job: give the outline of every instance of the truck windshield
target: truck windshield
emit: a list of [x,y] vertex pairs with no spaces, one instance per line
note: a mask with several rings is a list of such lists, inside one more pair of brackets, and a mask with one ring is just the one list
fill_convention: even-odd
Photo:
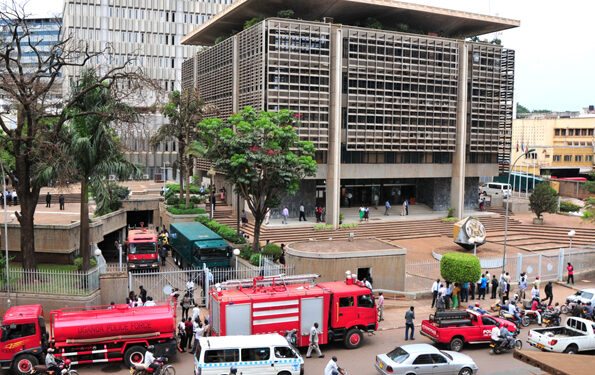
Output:
[[154,242],[147,242],[145,243],[129,243],[129,250],[130,254],[147,254],[154,253],[156,250],[156,243]]
[[386,355],[393,361],[397,363],[401,363],[409,357],[409,353],[400,347],[397,347]]

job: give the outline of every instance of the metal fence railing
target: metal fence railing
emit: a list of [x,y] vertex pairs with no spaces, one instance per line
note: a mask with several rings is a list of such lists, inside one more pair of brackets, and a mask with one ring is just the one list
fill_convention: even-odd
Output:
[[53,270],[49,269],[35,270],[25,270],[19,267],[14,267],[9,269],[8,278],[9,282],[8,289],[4,279],[0,284],[0,290],[5,292],[7,289],[12,293],[52,294],[57,295],[82,296],[87,295],[99,289],[99,277],[100,273],[98,267],[85,271]]

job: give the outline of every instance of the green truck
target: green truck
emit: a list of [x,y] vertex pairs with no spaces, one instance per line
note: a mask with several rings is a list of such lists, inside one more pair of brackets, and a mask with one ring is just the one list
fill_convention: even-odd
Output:
[[232,247],[220,236],[209,229],[202,224],[197,222],[170,223],[170,234],[169,239],[172,250],[172,256],[175,263],[180,267],[185,268],[189,267],[202,268],[205,263],[208,268],[216,267],[229,267],[232,254]]

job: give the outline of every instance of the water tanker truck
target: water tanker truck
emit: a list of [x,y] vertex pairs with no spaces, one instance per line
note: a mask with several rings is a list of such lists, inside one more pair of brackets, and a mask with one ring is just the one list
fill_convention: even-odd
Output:
[[11,368],[16,375],[29,374],[36,364],[44,363],[44,354],[48,346],[55,348],[55,355],[72,361],[72,365],[124,361],[127,366],[142,363],[147,346],[154,344],[156,355],[171,356],[175,354],[177,348],[175,330],[175,305],[163,301],[156,306],[131,308],[126,305],[102,306],[58,309],[50,313],[49,332],[46,332],[46,325],[41,305],[27,305],[11,307],[4,315],[2,323],[2,334],[0,344],[0,367]]

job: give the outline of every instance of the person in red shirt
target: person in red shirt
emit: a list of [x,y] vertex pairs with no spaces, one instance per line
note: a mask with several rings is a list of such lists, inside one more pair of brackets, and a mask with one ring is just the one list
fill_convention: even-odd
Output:
[[537,299],[533,299],[531,307],[532,312],[533,311],[535,311],[536,314],[538,319],[538,325],[541,325],[541,315],[539,311],[539,300]]
[[568,278],[567,282],[569,285],[572,278],[572,283],[574,286],[574,280],[573,269],[574,269],[571,263],[569,261],[568,264],[567,268],[568,274]]

